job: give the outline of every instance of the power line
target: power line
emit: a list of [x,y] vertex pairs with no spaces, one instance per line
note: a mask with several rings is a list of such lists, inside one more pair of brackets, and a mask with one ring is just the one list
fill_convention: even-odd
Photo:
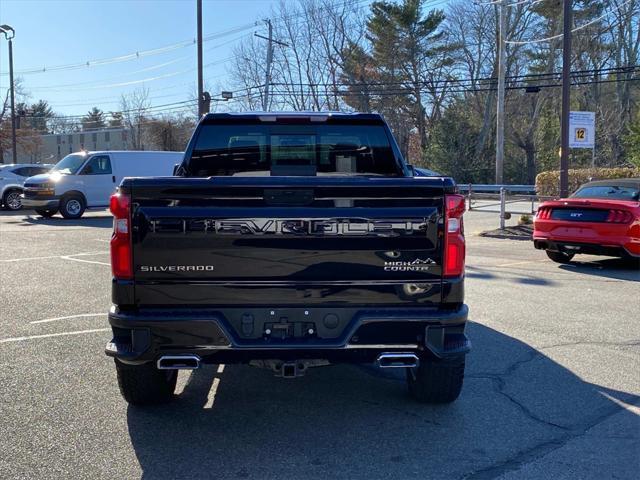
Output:
[[[190,39],[156,48],[145,50],[137,51],[127,54],[112,57],[90,60],[74,63],[49,66],[35,67],[28,68],[14,72],[15,74],[24,75],[43,73],[54,71],[72,70],[82,68],[106,65],[128,61],[169,52],[179,49],[188,47],[196,44],[196,39]],[[203,37],[204,42],[230,35],[246,30],[255,28],[258,22],[251,22],[227,29],[222,31],[209,34]],[[341,6],[354,5],[358,5],[371,0],[349,0],[344,2]],[[276,21],[303,16],[304,12],[283,17],[278,17]],[[321,7],[317,10],[324,10],[332,7],[330,5],[326,7]],[[7,72],[0,72],[1,77],[7,75]]]
[[[65,103],[61,104],[55,103],[48,104],[53,108],[72,106],[93,106],[100,103],[112,104],[121,102],[119,99],[113,100],[115,95],[106,96],[95,98],[87,98],[85,102],[79,103]],[[159,87],[154,87],[152,91],[156,92],[170,90],[182,87],[192,86],[194,82],[181,83]],[[173,93],[171,94],[154,96],[150,98],[151,99],[174,97],[178,95],[182,95],[182,93]],[[206,80],[219,78],[227,76],[227,73],[222,73],[217,75],[208,75]]]
[[[195,40],[188,40],[157,48],[135,52],[123,55],[106,58],[90,60],[76,63],[50,66],[36,67],[29,68],[15,72],[16,74],[25,75],[55,71],[71,70],[83,68],[113,64],[165,53],[195,45]],[[237,33],[241,31],[251,29],[255,27],[255,22],[242,25],[223,31],[206,35],[203,39],[205,42]],[[0,75],[7,75],[7,72],[1,72]]]
[[[298,94],[333,95],[341,97],[350,96],[361,96],[363,92],[355,92],[346,90],[328,90],[308,90],[294,92]],[[416,90],[408,88],[397,88],[393,89],[380,89],[366,92],[373,97],[380,96],[395,96],[404,94],[409,95],[413,94]],[[571,86],[611,83],[618,83],[640,81],[640,77],[629,78],[582,81],[572,81]],[[521,90],[529,88],[539,88],[560,87],[563,83],[553,83],[549,84],[512,85],[504,87],[508,90]],[[495,91],[496,87],[489,86],[481,88],[452,88],[445,91],[452,93],[483,92],[486,91]],[[284,96],[293,95],[288,91],[277,90],[272,93],[275,95]],[[430,93],[430,90],[424,88],[419,90],[422,93]],[[446,89],[443,87],[441,91]]]
[[[319,82],[315,83],[295,82],[273,82],[272,85],[277,86],[285,86],[330,87],[337,86],[360,87],[372,88],[396,85],[405,85],[413,83],[409,81],[377,82],[337,82],[325,83]],[[449,79],[438,79],[431,81],[424,81],[416,82],[416,84],[424,86],[426,85],[430,86],[440,84],[459,86],[487,83],[497,84],[498,77],[479,77],[481,78]],[[640,64],[620,67],[611,67],[596,69],[572,70],[570,75],[577,76],[587,76],[605,73],[611,74],[620,73],[632,73],[640,68]],[[562,72],[549,72],[545,73],[527,74],[506,76],[506,81],[523,80],[551,80],[561,76]],[[248,88],[259,88],[260,86]]]
[[[360,83],[353,84],[347,83],[326,84],[318,83],[273,83],[272,86],[322,87],[322,90],[302,92],[327,95],[350,96],[362,95],[362,92],[354,92],[342,90],[330,90],[332,86],[349,87],[367,86],[369,95],[376,96],[382,96],[406,94],[412,94],[416,89],[409,87],[401,87],[405,82],[379,82],[370,84]],[[496,89],[491,85],[495,85],[497,81],[496,76],[477,79],[463,79],[444,81],[445,85],[437,88],[453,93],[490,91]],[[576,79],[602,73],[616,74],[621,73],[635,73],[640,71],[640,65],[625,67],[615,67],[599,69],[576,70],[571,72],[572,77]],[[507,80],[527,80],[531,78],[541,81],[557,79],[561,73],[556,71],[551,73],[507,76]],[[551,84],[537,84],[513,85],[507,86],[507,90],[513,90],[538,87],[543,88],[560,86],[559,82]],[[631,78],[629,79],[605,80],[582,82],[572,82],[572,85],[581,85],[599,83],[607,83],[619,81],[634,81],[639,79]],[[194,99],[148,107],[143,110],[151,112],[158,108],[183,104],[197,101]],[[264,85],[255,85],[234,90],[234,94],[256,90],[264,87]],[[87,115],[66,115],[53,118],[81,118]],[[421,92],[430,92],[425,86],[434,87],[426,82],[422,82]],[[468,88],[473,80],[483,88]],[[279,90],[278,95],[290,95],[291,92]],[[124,110],[123,113],[127,113],[140,110],[140,109]]]
[[[124,76],[129,76],[149,71],[161,69],[166,66],[174,64],[192,58],[192,55],[187,55],[165,62],[149,66],[142,69],[123,73],[118,76],[103,78],[97,82],[108,80],[114,80],[119,79]],[[72,87],[95,84],[96,80],[85,82],[77,82],[65,84],[56,84],[52,85],[28,87],[28,90],[54,90],[68,87]],[[242,39],[248,36],[248,34],[244,34],[240,36],[205,49],[209,51],[213,50]],[[147,79],[136,80],[137,83],[141,83],[145,81],[152,81],[158,78],[151,77]],[[184,71],[170,72],[171,74],[166,76],[174,76],[178,74],[187,72],[188,70]],[[223,61],[228,61],[234,57],[228,57]],[[211,66],[219,63],[213,62],[207,66]],[[97,88],[103,88],[103,85],[98,85]]]
[[[89,87],[76,88],[74,89],[83,91],[110,88],[116,88],[146,83],[162,79],[176,76],[195,71],[196,67],[167,73],[160,75],[126,82],[122,82],[111,84],[94,85]],[[60,91],[66,91],[65,87],[76,86],[73,84],[68,84],[66,85],[57,85],[49,87],[35,87],[29,89],[31,90]],[[225,63],[234,59],[236,57],[226,57],[226,58],[211,62],[203,66],[206,68]]]
[[[118,111],[118,112],[123,114],[128,113],[154,113],[155,110],[179,105],[194,104],[196,103],[196,99],[191,99],[182,101],[169,103],[160,105],[130,109]],[[70,119],[75,118],[79,119],[84,118],[88,115],[84,114],[82,115],[56,115],[46,118],[49,119]],[[24,118],[43,118],[39,116],[29,115],[25,115]]]
[[[520,5],[526,3],[530,3],[528,4],[533,5],[542,2],[543,0],[519,0],[512,3],[507,4],[504,6],[508,7],[512,7]],[[480,5],[485,6],[494,5],[498,4],[502,2],[502,0],[493,0],[493,1],[478,3]]]
[[[620,8],[628,4],[634,0],[628,0],[623,3],[609,10],[602,15],[582,25],[571,30],[572,33],[579,31],[585,28],[598,22],[614,12],[616,10],[620,10]],[[514,41],[508,40],[504,43],[515,45],[524,45],[529,44],[546,42],[552,40],[562,38],[564,35],[564,33],[543,38],[524,41]]]

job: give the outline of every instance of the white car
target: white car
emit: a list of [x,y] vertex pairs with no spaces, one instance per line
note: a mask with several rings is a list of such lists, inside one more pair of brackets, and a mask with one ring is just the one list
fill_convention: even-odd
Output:
[[13,211],[21,209],[21,196],[25,180],[29,177],[47,172],[54,166],[50,164],[29,164],[23,163],[21,164],[0,164],[0,200],[4,209]]
[[103,208],[109,205],[110,198],[124,177],[172,176],[175,166],[182,162],[184,152],[148,151],[93,151],[69,154],[57,163],[48,174],[31,177],[25,183],[22,199],[23,206],[35,209],[38,214],[46,218],[50,217],[59,211],[64,218],[70,219],[81,218],[86,208]]

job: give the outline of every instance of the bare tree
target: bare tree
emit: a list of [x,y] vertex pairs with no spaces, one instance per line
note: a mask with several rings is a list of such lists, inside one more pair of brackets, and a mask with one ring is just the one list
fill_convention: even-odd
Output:
[[175,116],[165,115],[148,121],[146,127],[148,139],[153,149],[168,151],[182,151],[186,148],[191,132],[194,127],[194,121],[184,114]]
[[[272,10],[274,38],[280,43],[275,44],[271,74],[272,85],[269,108],[277,109],[306,110],[338,110],[345,106],[340,90],[343,70],[347,60],[348,46],[360,44],[364,37],[364,14],[360,6],[337,0],[302,0],[297,3],[282,1]],[[263,104],[267,45],[265,40],[254,37],[242,43],[235,51],[236,62],[230,72],[238,91],[237,96],[243,107],[252,110],[259,109]]]
[[128,129],[131,142],[130,147],[134,150],[145,150],[145,121],[147,117],[147,113],[150,107],[149,92],[145,86],[127,95],[121,95],[120,107],[122,115],[123,125]]
[[[0,106],[0,163],[4,163],[6,153],[12,150],[12,131],[11,124],[10,91],[7,90]],[[16,142],[17,150],[33,156],[36,155],[42,143],[37,131],[31,128],[28,124],[25,129],[17,129],[16,134]],[[14,86],[16,104],[26,103],[28,96],[23,87],[21,79],[16,79]]]

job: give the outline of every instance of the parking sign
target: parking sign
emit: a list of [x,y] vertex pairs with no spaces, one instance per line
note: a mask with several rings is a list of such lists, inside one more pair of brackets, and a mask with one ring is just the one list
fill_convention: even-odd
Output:
[[569,148],[586,148],[593,149],[595,145],[595,112],[574,111],[570,112],[569,125]]

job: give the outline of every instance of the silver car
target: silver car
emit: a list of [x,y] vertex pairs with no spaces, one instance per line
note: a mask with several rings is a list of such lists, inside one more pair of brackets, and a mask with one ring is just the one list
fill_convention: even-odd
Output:
[[0,200],[4,209],[14,211],[22,208],[21,195],[23,192],[23,184],[28,177],[48,172],[54,166],[50,164],[0,164]]

